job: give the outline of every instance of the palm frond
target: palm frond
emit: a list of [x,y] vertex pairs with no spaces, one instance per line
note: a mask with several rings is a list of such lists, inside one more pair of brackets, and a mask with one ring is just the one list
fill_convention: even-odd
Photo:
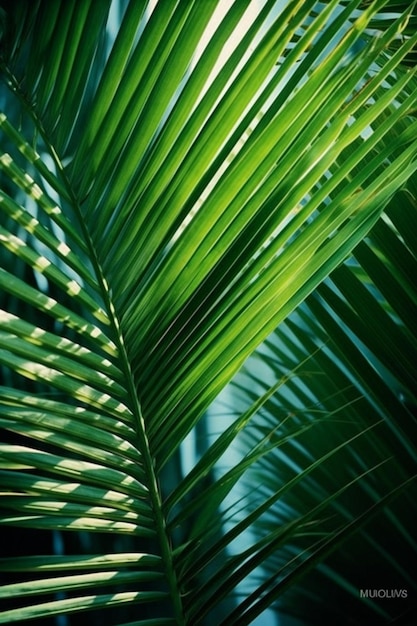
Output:
[[[360,324],[361,311],[345,311],[361,281],[347,265],[331,275],[346,300],[334,302],[322,283],[356,247],[360,268],[377,270],[374,248],[357,248],[372,227],[383,228],[380,215],[417,168],[416,120],[417,84],[414,71],[402,68],[417,39],[414,33],[389,52],[414,8],[405,9],[378,37],[370,37],[369,28],[386,3],[378,0],[363,10],[360,2],[294,0],[284,3],[267,0],[258,11],[251,0],[234,2],[226,12],[218,1],[126,2],[114,42],[107,32],[115,2],[87,0],[82,3],[40,0],[4,8],[1,68],[8,90],[0,123],[5,150],[1,157],[1,267],[0,359],[4,381],[0,393],[0,418],[6,441],[0,446],[4,499],[2,525],[55,532],[83,531],[94,546],[94,534],[112,534],[121,542],[103,554],[67,554],[28,559],[4,557],[0,566],[17,577],[6,584],[2,594],[13,604],[0,613],[0,623],[131,606],[118,620],[136,619],[135,624],[198,624],[208,617],[222,623],[248,623],[278,596],[279,588],[269,579],[242,602],[235,592],[246,576],[266,564],[316,511],[315,504],[284,532],[281,528],[236,556],[229,557],[232,543],[291,490],[273,489],[267,506],[252,514],[250,501],[228,505],[235,484],[276,454],[279,446],[310,436],[309,418],[280,440],[273,421],[238,464],[215,481],[218,464],[242,431],[250,433],[258,408],[271,405],[282,384],[276,382],[210,446],[185,477],[175,468],[178,451],[211,404],[259,344],[313,292],[336,309],[341,329],[348,324],[363,342],[369,328]],[[335,486],[324,502],[330,509],[352,484],[372,501],[368,508],[344,517],[296,572],[304,574],[410,486],[407,472],[376,503],[367,479],[385,456],[362,466],[360,474]],[[339,433],[338,450],[350,450],[351,437],[373,442],[366,419],[357,432]],[[398,359],[395,379],[411,390],[410,355]],[[391,353],[372,332],[370,345],[386,368]],[[392,301],[395,283],[406,280],[397,264],[386,306]],[[321,469],[330,450],[323,450],[312,474]],[[242,506],[249,516],[241,523],[235,511]],[[402,332],[396,318],[389,317],[396,333]],[[299,475],[309,484],[309,469]]]
[[[266,502],[253,504],[252,530],[260,546],[280,528],[297,525],[297,530],[291,539],[263,563],[270,577],[270,591],[264,586],[263,593],[280,599],[277,609],[317,623],[336,618],[342,623],[384,623],[415,611],[415,582],[412,573],[417,554],[413,533],[416,487],[416,386],[415,382],[416,336],[408,323],[417,289],[407,281],[408,263],[415,263],[415,255],[397,225],[403,210],[409,213],[408,234],[414,232],[416,220],[409,212],[414,203],[413,179],[401,198],[391,202],[387,212],[354,251],[347,263],[336,269],[262,347],[256,357],[266,374],[254,378],[255,366],[248,363],[246,374],[241,373],[235,383],[236,392],[252,405],[255,393],[248,394],[251,379],[260,390],[268,387],[267,379],[288,378],[255,416],[251,428],[243,432],[244,450],[251,451],[258,442],[267,440],[271,450],[251,467],[245,480],[260,485],[259,494]],[[328,537],[361,516],[367,507],[379,507],[377,517],[340,546],[335,540],[329,557],[325,547]],[[293,578],[311,567],[319,553],[321,562],[313,574],[291,589]],[[257,589],[250,592],[254,606],[248,610],[252,616],[265,602]],[[383,498],[392,491],[400,490],[401,498],[388,505]],[[277,476],[285,491],[275,500]],[[281,443],[272,449],[271,438]]]

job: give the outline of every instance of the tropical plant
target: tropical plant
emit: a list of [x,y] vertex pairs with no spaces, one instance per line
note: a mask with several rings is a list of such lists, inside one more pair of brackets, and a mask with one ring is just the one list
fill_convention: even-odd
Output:
[[[417,308],[416,269],[417,83],[413,63],[417,39],[414,3],[342,1],[171,0],[118,2],[109,0],[23,0],[1,4],[1,69],[5,85],[2,97],[0,326],[2,523],[7,539],[0,568],[4,574],[2,623],[51,618],[64,625],[89,610],[89,623],[147,626],[251,623],[269,608],[318,624],[328,617],[347,624],[385,624],[397,617],[413,620],[416,586],[411,563],[416,564],[415,515]],[[374,598],[370,589],[404,590],[406,597]],[[368,557],[368,576],[357,564]]]

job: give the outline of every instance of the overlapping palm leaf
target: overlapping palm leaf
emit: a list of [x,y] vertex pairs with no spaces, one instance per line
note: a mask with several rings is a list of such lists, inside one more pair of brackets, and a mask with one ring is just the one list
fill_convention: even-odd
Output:
[[[261,347],[238,376],[233,387],[236,400],[259,404],[251,428],[243,432],[243,451],[249,452],[261,442],[270,450],[254,464],[245,480],[259,486],[252,507],[254,539],[252,551],[263,548],[268,532],[272,538],[277,528],[283,529],[280,546],[265,560],[262,591],[270,600],[283,596],[277,608],[318,623],[336,619],[341,623],[385,623],[400,617],[410,624],[416,615],[414,570],[417,554],[413,533],[416,487],[416,386],[415,382],[416,340],[413,317],[416,300],[416,289],[409,273],[415,263],[415,187],[412,179],[344,266],[337,269]],[[247,594],[254,606],[263,602],[259,589],[254,590],[256,578],[247,587]],[[312,575],[296,586],[292,583],[317,564],[317,557],[322,561]],[[352,537],[338,546],[337,535],[351,525]],[[365,509],[371,516],[360,530],[351,523],[365,513]],[[334,537],[333,556],[325,559],[329,535]],[[289,542],[285,530],[298,523],[297,530]],[[396,492],[402,496],[388,505],[384,499]],[[281,385],[270,394],[270,380],[281,380]],[[280,497],[276,499],[277,476],[282,487]],[[271,448],[271,437],[280,443],[278,448]],[[247,617],[254,610],[248,602]]]
[[[2,560],[4,572],[33,572],[33,579],[4,586],[4,597],[16,597],[16,607],[0,613],[2,623],[108,607],[140,604],[135,624],[198,624],[281,544],[280,533],[267,538],[264,551],[223,563],[228,542],[250,525],[251,519],[222,539],[222,502],[237,479],[264,452],[256,443],[248,460],[225,480],[198,497],[213,467],[254,413],[252,408],[225,431],[188,474],[172,486],[163,480],[187,434],[254,349],[362,240],[394,194],[416,169],[417,146],[415,113],[417,94],[414,72],[401,67],[415,43],[417,36],[407,38],[393,55],[388,50],[409,17],[407,11],[375,39],[362,36],[385,2],[377,1],[357,15],[358,0],[341,10],[341,2],[290,1],[282,6],[270,0],[253,16],[242,39],[221,55],[247,9],[254,11],[254,2],[239,0],[211,27],[210,21],[223,4],[212,0],[159,1],[155,7],[133,0],[127,5],[109,54],[105,26],[111,2],[39,2],[19,4],[3,13],[2,70],[10,92],[0,120],[4,150],[0,160],[3,185],[1,198],[2,298],[0,358],[5,382],[1,390],[1,421],[11,440],[2,445],[4,526],[64,531],[79,530],[129,536],[140,550],[121,553]],[[263,610],[269,594],[260,603],[240,603],[224,623],[246,623]],[[213,562],[217,572],[203,579],[202,574]],[[204,528],[218,509],[218,524]],[[217,594],[218,582],[224,581],[224,594]]]

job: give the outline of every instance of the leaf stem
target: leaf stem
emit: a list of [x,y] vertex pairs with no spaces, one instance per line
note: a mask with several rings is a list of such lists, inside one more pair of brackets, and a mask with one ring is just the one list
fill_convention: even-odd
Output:
[[136,432],[138,440],[138,449],[142,457],[146,477],[147,475],[150,503],[154,514],[155,528],[158,540],[173,607],[173,614],[178,626],[182,626],[186,624],[177,577],[173,561],[173,553],[166,522],[163,512],[162,499],[158,481],[157,472],[146,431],[146,424],[142,413],[133,375],[121,328],[111,296],[111,292],[104,276],[97,252],[82,214],[80,203],[67,176],[62,162],[53,145],[49,140],[46,132],[32,105],[21,91],[17,80],[7,68],[3,68],[9,80],[9,88],[16,95],[31,117],[51,156],[55,165],[57,173],[67,192],[69,201],[78,220],[92,266],[109,320],[110,326],[120,359],[119,366],[125,377],[127,395],[130,401],[128,405],[136,422]]

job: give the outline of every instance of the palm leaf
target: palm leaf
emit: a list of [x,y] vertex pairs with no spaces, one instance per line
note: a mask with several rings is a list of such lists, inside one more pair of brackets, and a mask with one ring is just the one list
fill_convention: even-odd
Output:
[[[277,608],[318,623],[334,618],[345,624],[347,617],[355,623],[389,622],[403,613],[415,615],[415,582],[412,574],[417,547],[413,538],[413,521],[415,517],[416,472],[415,371],[410,365],[416,358],[415,332],[404,322],[412,312],[416,294],[410,282],[406,292],[402,283],[407,280],[404,257],[412,264],[415,258],[397,226],[403,212],[414,204],[411,180],[410,189],[404,191],[403,197],[391,203],[385,217],[379,221],[346,264],[335,270],[254,356],[266,372],[255,380],[258,389],[266,388],[268,378],[284,378],[286,372],[291,371],[286,383],[265,402],[253,421],[252,430],[244,431],[244,449],[252,450],[255,441],[272,436],[284,444],[267,454],[253,466],[246,478],[251,485],[255,479],[268,506],[258,503],[252,514],[254,531],[260,545],[265,536],[302,518],[299,530],[281,551],[274,552],[264,564],[270,576],[270,596],[280,597],[293,583],[293,569],[303,572],[311,566],[315,549],[324,560],[309,578],[281,598]],[[373,523],[343,545],[333,544],[334,555],[325,558],[324,544],[328,534],[338,532],[338,526],[361,514],[364,507],[378,505],[389,491],[399,489],[409,479],[400,501],[382,509]],[[245,373],[241,372],[234,383],[235,391],[251,405],[256,394],[248,394],[255,367],[248,362]],[[280,500],[275,500],[277,475],[286,489]],[[415,231],[416,218],[409,213],[408,235]],[[369,473],[358,485],[351,480],[365,471]],[[347,489],[337,494],[336,488],[343,481]],[[260,604],[253,589],[247,594]],[[283,576],[274,591],[278,571]],[[365,553],[368,567],[362,567]],[[299,423],[311,426],[300,430]]]
[[[231,532],[236,510],[226,506],[235,484],[285,441],[254,442],[248,456],[199,498],[225,452],[256,413],[258,402],[221,433],[186,476],[178,475],[176,459],[186,438],[221,391],[255,349],[362,241],[394,195],[417,169],[416,110],[417,85],[413,71],[403,71],[402,64],[417,41],[417,35],[409,36],[393,53],[388,51],[413,9],[407,9],[376,39],[366,31],[386,3],[381,0],[358,12],[359,0],[348,3],[293,0],[282,6],[270,0],[254,15],[239,41],[232,38],[253,2],[235,2],[226,13],[215,0],[147,3],[132,1],[126,6],[115,41],[108,41],[106,25],[110,2],[39,2],[3,10],[2,72],[9,90],[0,122],[5,149],[0,159],[2,177],[1,270],[0,359],[5,377],[0,400],[1,424],[7,434],[0,450],[4,490],[2,525],[58,532],[110,533],[127,539],[128,550],[106,549],[105,553],[2,559],[3,570],[17,576],[2,592],[14,604],[0,613],[2,623],[118,607],[142,605],[116,620],[135,619],[135,624],[199,624],[208,612],[220,623],[248,623],[276,598],[278,589],[259,586],[255,599],[242,600],[234,593],[246,576],[268,561],[315,509],[284,532],[274,532],[249,552],[227,559],[232,541],[256,520],[254,515]],[[387,496],[328,535],[299,575],[315,565],[409,484],[406,474]],[[328,497],[329,507],[347,487],[342,483]],[[290,437],[304,436],[308,424],[301,424]],[[275,489],[269,508],[283,495]],[[275,383],[261,405],[280,387]],[[23,569],[29,574],[23,582],[17,574]],[[209,524],[217,511],[219,523]],[[360,473],[367,477],[373,464]]]

